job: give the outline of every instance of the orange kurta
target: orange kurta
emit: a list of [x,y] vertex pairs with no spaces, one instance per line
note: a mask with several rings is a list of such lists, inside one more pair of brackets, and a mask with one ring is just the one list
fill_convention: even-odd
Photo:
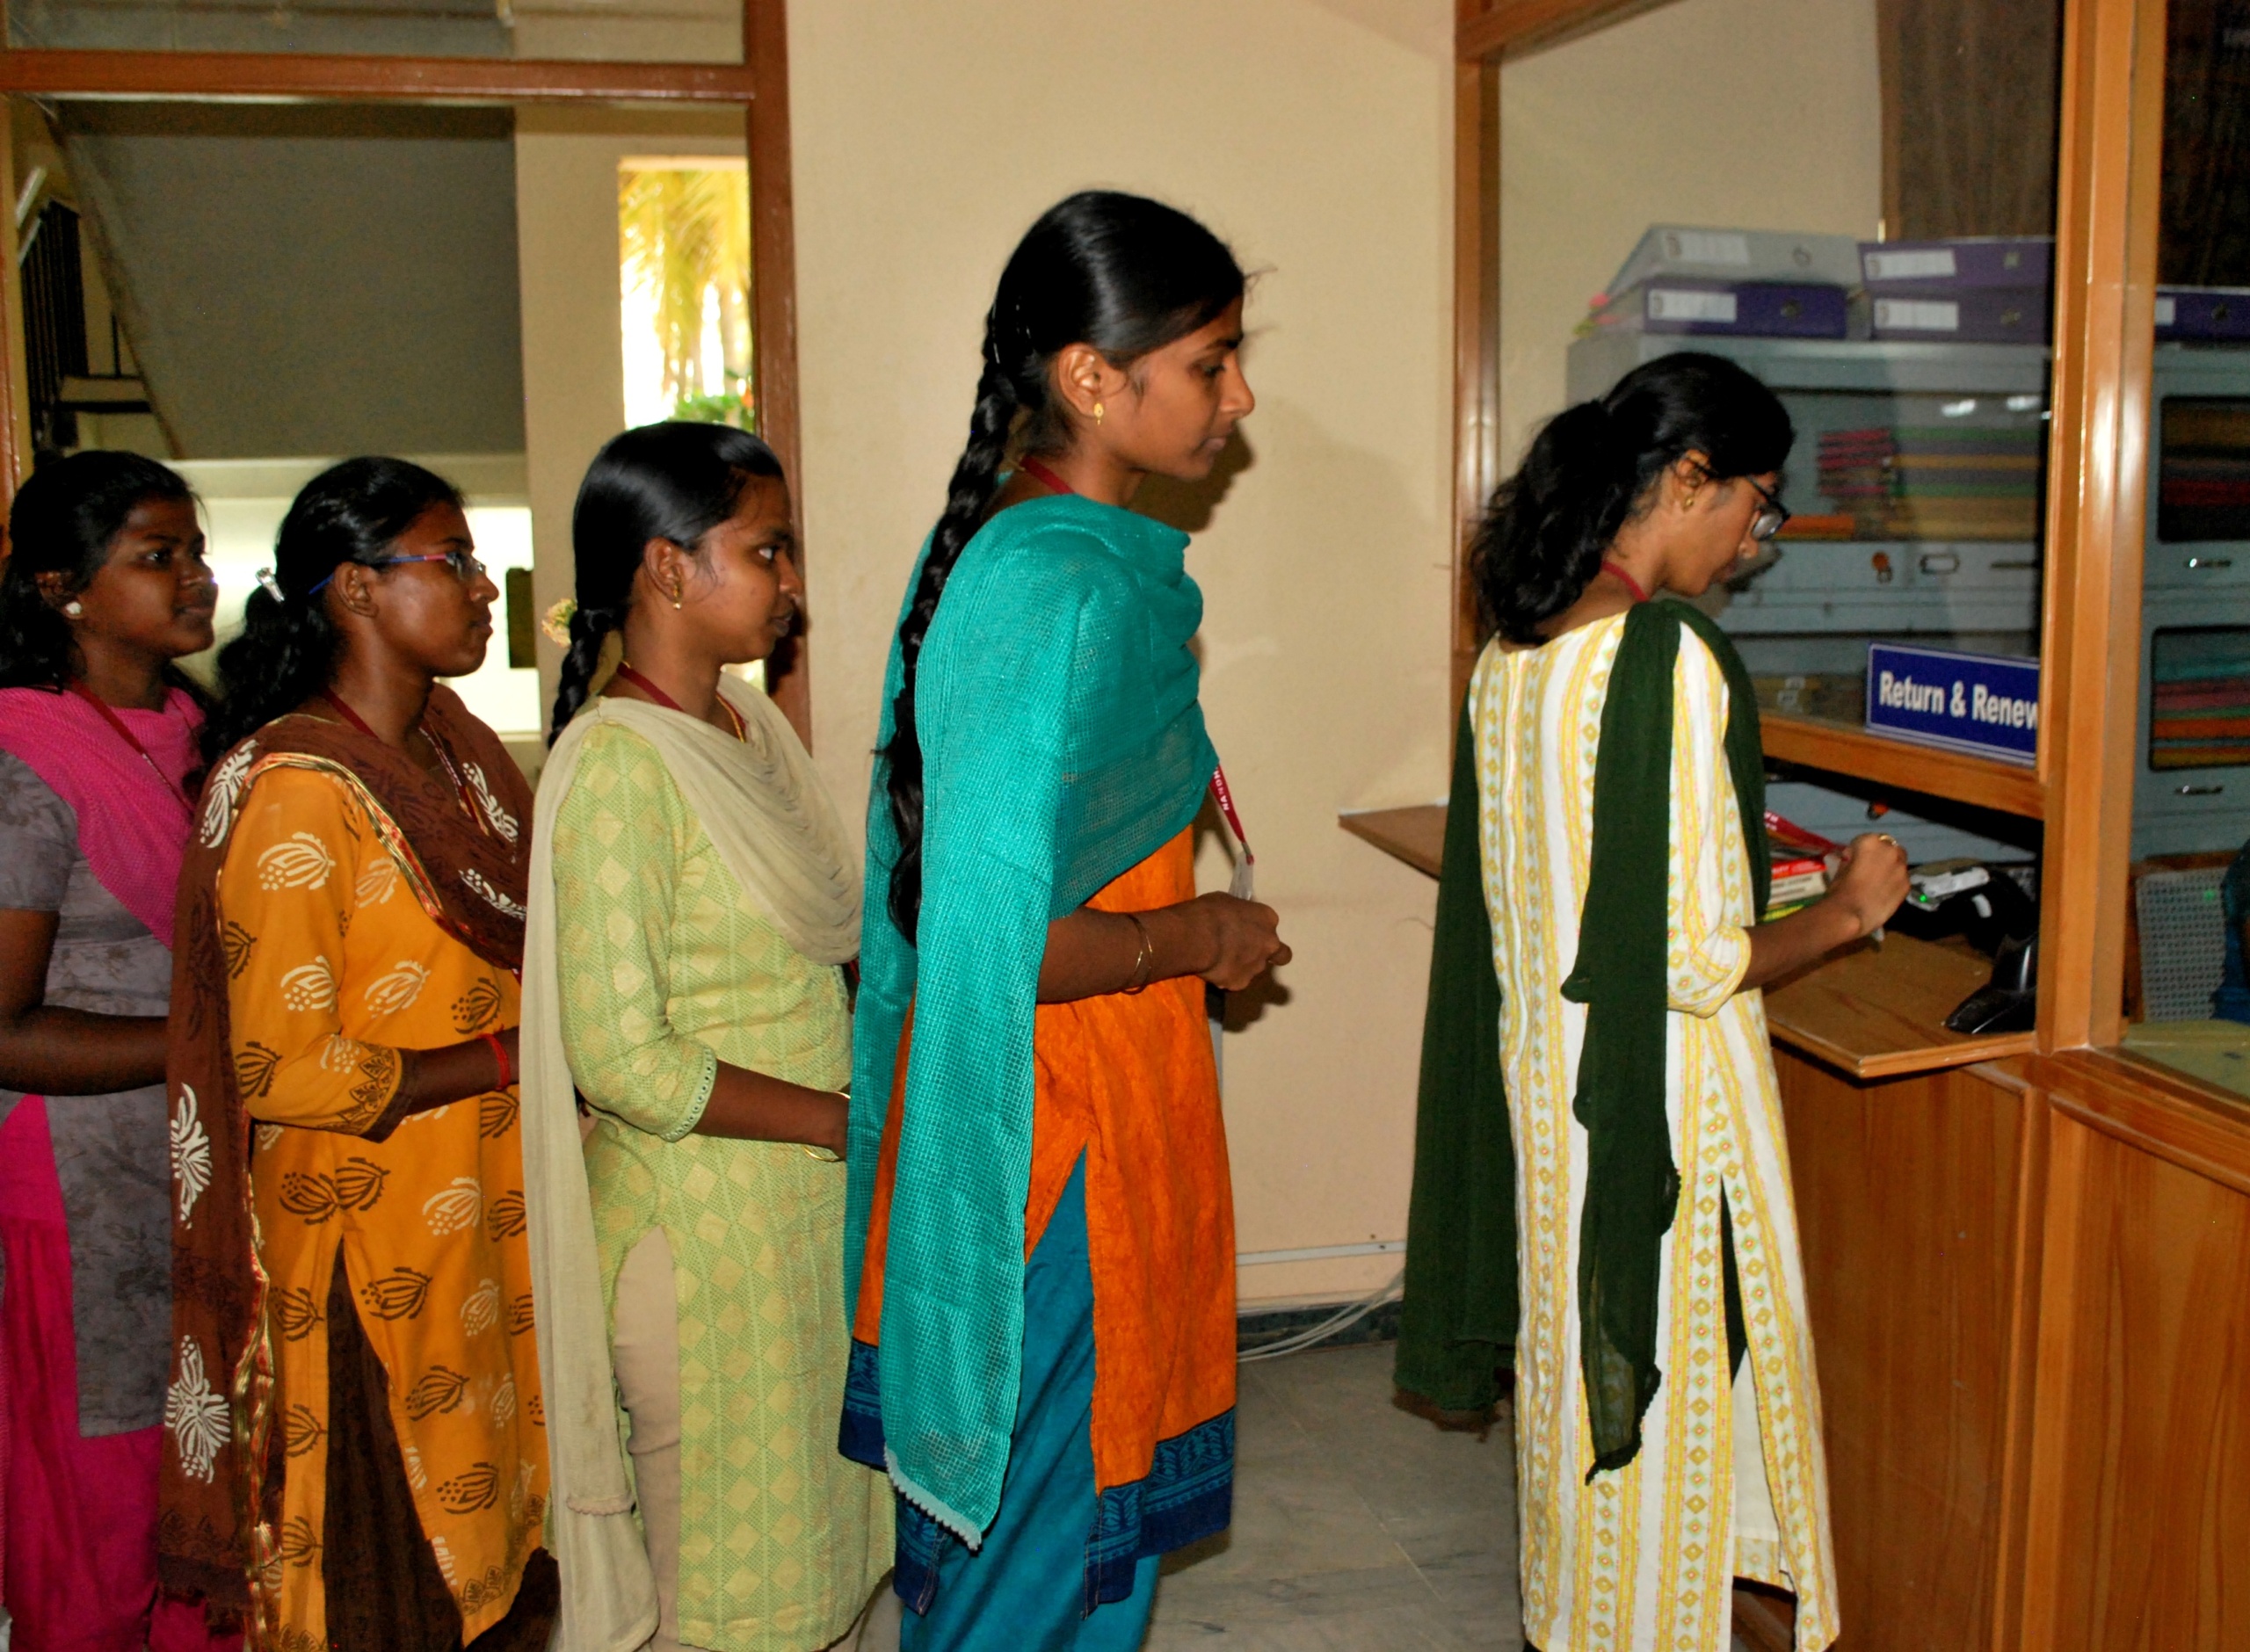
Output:
[[[1037,1008],[1034,1028],[1034,1119],[1026,1223],[1026,1257],[1034,1250],[1082,1153],[1085,1160],[1085,1189],[1097,1347],[1092,1429],[1097,1493],[1146,1477],[1158,1446],[1231,1410],[1236,1400],[1235,1259],[1230,1182],[1203,982],[1188,977],[1158,982],[1138,995],[1118,993]],[[911,1035],[911,1016],[903,1040],[880,1160],[853,1336],[858,1342],[879,1344],[884,1254]],[[1111,912],[1150,911],[1194,898],[1192,830],[1186,830],[1086,902]]]
[[329,1422],[326,1315],[339,1254],[366,1337],[388,1373],[389,1409],[422,1527],[462,1617],[464,1641],[498,1621],[513,1604],[526,1555],[540,1544],[548,1472],[527,1261],[517,1096],[512,1088],[408,1117],[381,1143],[359,1135],[385,1112],[399,1082],[400,1051],[439,1047],[517,1024],[520,990],[512,974],[480,958],[427,916],[352,786],[312,769],[278,767],[259,775],[243,803],[218,881],[228,958],[233,1059],[255,1132],[250,1171],[276,1367],[275,1433],[284,1443],[278,1598],[281,1646],[326,1646],[323,1558]]

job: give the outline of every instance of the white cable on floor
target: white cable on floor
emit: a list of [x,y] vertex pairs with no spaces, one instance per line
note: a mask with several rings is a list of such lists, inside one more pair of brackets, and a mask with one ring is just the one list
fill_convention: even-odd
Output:
[[1281,1358],[1306,1351],[1341,1332],[1383,1305],[1403,1294],[1404,1268],[1390,1281],[1360,1303],[1346,1306],[1326,1320],[1277,1341],[1237,1355],[1238,1365]]

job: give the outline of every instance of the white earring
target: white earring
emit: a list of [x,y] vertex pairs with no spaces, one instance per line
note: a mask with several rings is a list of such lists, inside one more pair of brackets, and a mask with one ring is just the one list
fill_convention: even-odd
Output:
[[83,605],[75,599],[66,604],[64,610],[65,613],[73,618],[83,616]]

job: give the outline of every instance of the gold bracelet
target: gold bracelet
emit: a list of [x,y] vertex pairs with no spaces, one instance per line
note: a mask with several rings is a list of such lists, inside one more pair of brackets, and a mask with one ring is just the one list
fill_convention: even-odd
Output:
[[[842,1157],[828,1149],[808,1143],[800,1143],[801,1148],[808,1156],[818,1162],[831,1163],[843,1162]],[[852,1098],[848,1090],[830,1090],[825,1092],[837,1097],[845,1102],[848,1112]]]
[[1135,924],[1138,937],[1139,947],[1133,972],[1122,991],[1127,995],[1136,995],[1144,990],[1150,983],[1148,977],[1154,960],[1153,944],[1141,916],[1135,911],[1123,914]]

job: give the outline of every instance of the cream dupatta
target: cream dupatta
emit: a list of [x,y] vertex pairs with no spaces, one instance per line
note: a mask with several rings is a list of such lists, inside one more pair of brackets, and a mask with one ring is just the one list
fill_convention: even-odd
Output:
[[562,1613],[554,1652],[631,1652],[655,1633],[657,1610],[653,1576],[632,1511],[634,1496],[616,1424],[611,1347],[573,1084],[562,1043],[552,841],[588,730],[607,721],[626,727],[654,746],[747,900],[808,960],[839,965],[858,955],[861,905],[860,859],[797,734],[765,694],[722,676],[719,690],[746,727],[742,741],[683,713],[630,699],[592,697],[554,745],[540,781],[533,830],[522,1003],[521,1081],[524,1173],[552,1480],[546,1540],[562,1571]]

